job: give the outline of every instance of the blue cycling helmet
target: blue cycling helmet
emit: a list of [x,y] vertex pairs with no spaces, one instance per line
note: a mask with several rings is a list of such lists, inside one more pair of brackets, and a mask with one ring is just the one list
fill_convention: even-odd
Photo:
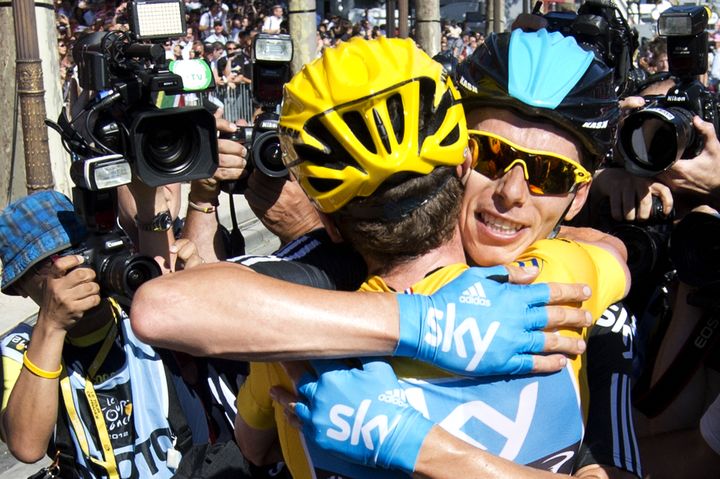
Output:
[[510,33],[491,34],[458,69],[458,86],[467,110],[480,106],[514,109],[522,115],[548,121],[567,131],[579,141],[584,151],[585,163],[593,169],[605,158],[615,144],[620,110],[613,83],[613,70],[597,59],[593,53],[580,47],[574,38],[543,29],[529,33],[518,29]]

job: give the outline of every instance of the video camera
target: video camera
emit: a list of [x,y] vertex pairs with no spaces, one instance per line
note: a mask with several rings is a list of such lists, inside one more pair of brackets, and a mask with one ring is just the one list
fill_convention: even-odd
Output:
[[603,61],[607,66],[614,69],[614,83],[617,95],[623,97],[635,90],[636,86],[645,79],[642,69],[633,68],[632,57],[639,44],[637,31],[630,28],[622,14],[611,0],[588,0],[579,7],[577,13],[571,12],[549,12],[543,16],[548,21],[547,31],[557,31],[566,36],[571,36],[575,38],[580,46],[593,52],[599,60]]
[[691,159],[698,155],[704,147],[702,136],[696,132],[692,122],[693,115],[697,115],[715,126],[715,132],[719,131],[718,105],[716,97],[698,80],[698,76],[708,72],[708,36],[706,29],[708,25],[709,11],[706,6],[676,6],[667,9],[660,16],[658,22],[658,33],[667,39],[669,71],[679,81],[665,95],[646,97],[647,106],[630,114],[625,120],[619,131],[619,145],[625,159],[625,167],[632,173],[643,176],[653,176],[667,169],[678,159]]
[[150,187],[210,177],[217,167],[218,159],[215,119],[209,111],[201,107],[158,108],[155,103],[159,94],[178,94],[203,91],[214,86],[210,70],[204,60],[167,62],[163,45],[147,41],[163,41],[185,35],[185,12],[182,0],[137,0],[127,3],[131,31],[94,32],[77,39],[72,53],[77,66],[80,87],[97,96],[70,122],[64,108],[56,122],[46,120],[46,124],[60,133],[64,145],[74,158],[69,171],[76,186],[73,190],[73,204],[90,232],[88,240],[70,253],[84,255],[86,265],[94,269],[103,294],[131,298],[141,284],[161,274],[161,270],[152,258],[137,254],[130,240],[117,226],[117,187],[131,182],[133,175]]
[[[146,40],[163,40],[186,34],[183,0],[136,0],[127,4],[132,31],[93,32],[78,39],[73,48],[73,57],[78,67],[79,84],[84,89],[99,94],[73,121],[69,121],[64,109],[56,123],[45,122],[60,133],[67,149],[77,158],[71,166],[71,176],[78,187],[93,190],[116,187],[130,182],[132,172],[144,183],[151,187],[209,177],[215,172],[218,161],[215,120],[210,112],[201,107],[158,108],[155,104],[157,94],[178,94],[203,91],[214,86],[210,69],[203,60],[166,61],[163,45]],[[83,117],[84,129],[80,132],[75,125]]]
[[253,41],[252,68],[252,93],[254,102],[260,106],[261,112],[256,118],[252,127],[240,127],[232,134],[221,134],[221,138],[230,139],[244,143],[247,149],[249,161],[245,169],[245,174],[241,180],[224,182],[221,188],[228,193],[239,194],[245,191],[249,174],[255,169],[270,177],[279,178],[285,177],[289,174],[282,160],[278,131],[279,116],[277,110],[282,100],[283,86],[291,77],[290,61],[293,55],[293,45],[290,36],[286,34],[261,34],[256,35]]

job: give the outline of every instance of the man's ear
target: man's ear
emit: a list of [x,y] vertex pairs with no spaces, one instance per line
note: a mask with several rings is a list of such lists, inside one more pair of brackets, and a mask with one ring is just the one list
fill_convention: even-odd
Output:
[[584,205],[588,197],[592,180],[578,186],[574,194],[574,197],[570,205],[566,214],[563,219],[569,221],[577,215]]
[[466,148],[464,154],[464,160],[461,164],[456,167],[456,174],[461,180],[463,184],[466,182],[472,169],[472,160],[469,148]]
[[342,243],[343,239],[333,219],[325,213],[318,211],[319,217],[321,221],[331,240],[336,243]]

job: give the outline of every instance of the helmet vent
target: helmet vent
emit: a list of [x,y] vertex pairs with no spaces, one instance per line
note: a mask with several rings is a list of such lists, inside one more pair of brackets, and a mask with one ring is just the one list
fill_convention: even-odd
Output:
[[460,132],[459,125],[456,124],[450,133],[440,142],[440,146],[446,147],[451,146],[459,141],[460,137]]
[[387,99],[387,107],[390,119],[391,119],[394,133],[398,144],[402,144],[404,137],[405,128],[404,119],[404,112],[401,94],[394,94]]
[[387,130],[379,114],[376,109],[373,109],[373,117],[382,143],[387,153],[391,153],[391,147],[389,139]]
[[294,145],[297,154],[300,160],[321,166],[338,170],[341,170],[349,166],[353,167],[365,173],[365,169],[361,167],[352,156],[333,135],[322,122],[319,116],[308,121],[305,128],[307,132],[321,142],[325,147],[324,151],[305,145],[298,144]]
[[307,180],[311,187],[320,193],[325,193],[331,191],[342,184],[342,180],[322,178],[312,177],[308,177]]
[[374,154],[378,154],[369,130],[362,115],[356,111],[350,111],[342,115],[343,119],[360,143],[369,151]]
[[428,78],[421,78],[419,81],[419,117],[418,128],[419,132],[418,139],[418,149],[420,149],[426,137],[435,132],[433,131],[428,131],[428,128],[433,116],[433,101],[435,89],[435,85],[434,81]]

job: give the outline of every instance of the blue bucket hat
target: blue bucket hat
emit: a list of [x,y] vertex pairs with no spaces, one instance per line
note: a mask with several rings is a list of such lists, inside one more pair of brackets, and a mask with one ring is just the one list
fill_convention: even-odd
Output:
[[29,268],[48,257],[83,241],[87,236],[87,231],[76,214],[73,205],[64,194],[54,191],[41,191],[23,198],[7,206],[0,214],[0,260],[2,264],[2,283],[0,288],[4,294],[17,295],[11,285],[26,273]]

